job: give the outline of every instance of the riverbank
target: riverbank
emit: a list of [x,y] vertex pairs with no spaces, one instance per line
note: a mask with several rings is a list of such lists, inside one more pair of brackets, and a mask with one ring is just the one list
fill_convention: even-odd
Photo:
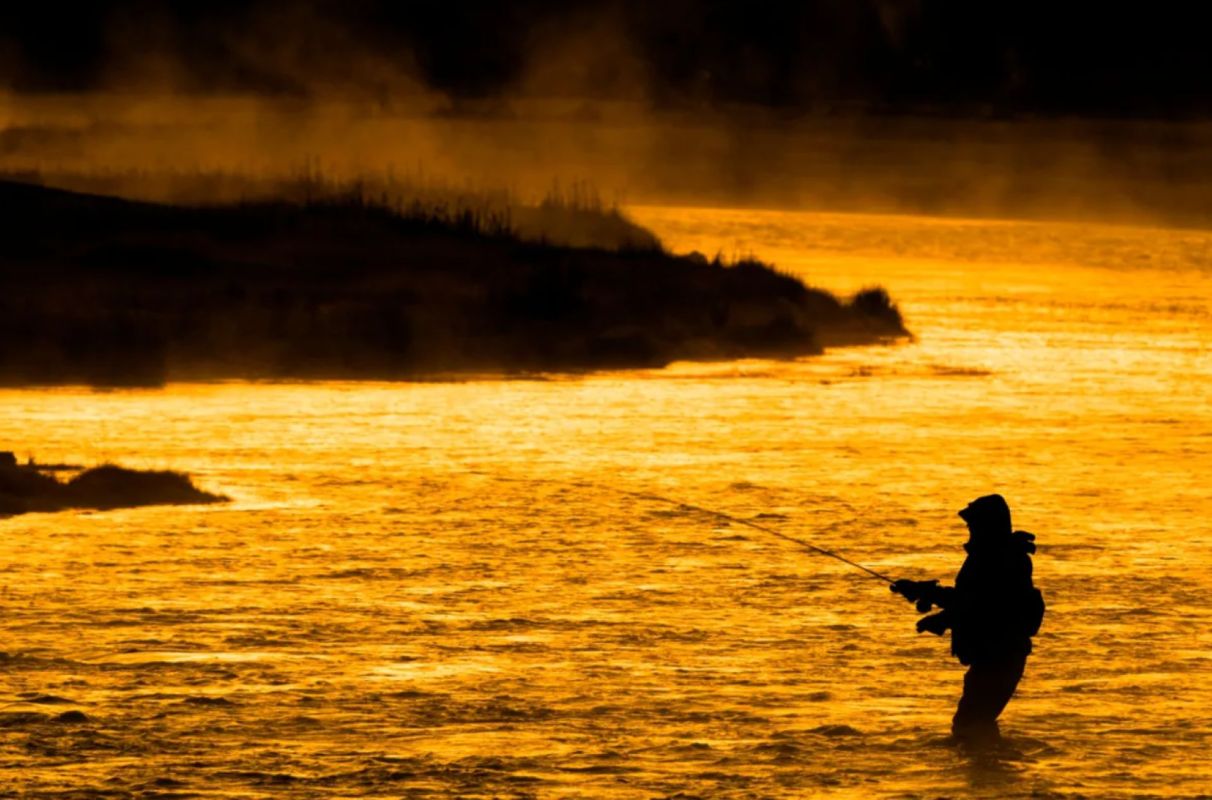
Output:
[[307,201],[185,206],[140,202],[0,181],[0,206],[13,231],[0,246],[0,382],[10,384],[161,385],[167,381],[221,379],[418,379],[439,374],[566,372],[660,366],[674,361],[807,356],[830,346],[869,344],[909,336],[898,310],[883,289],[866,290],[845,301],[751,258],[735,262],[669,254],[655,242],[641,247],[575,247],[522,239],[505,221],[467,209],[388,207],[355,194]]
[[53,473],[66,471],[63,465],[18,464],[11,452],[0,452],[0,517],[36,512],[54,512],[72,509],[105,510],[153,505],[184,505],[207,504],[227,501],[226,497],[209,493],[196,487],[188,476],[178,472],[133,470],[109,464],[81,470],[66,480],[59,480]]

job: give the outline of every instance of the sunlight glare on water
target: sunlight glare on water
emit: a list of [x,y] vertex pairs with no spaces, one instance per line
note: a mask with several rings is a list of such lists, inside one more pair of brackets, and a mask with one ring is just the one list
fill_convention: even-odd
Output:
[[[843,350],[803,361],[682,364],[660,370],[564,379],[422,384],[182,385],[159,391],[12,390],[0,392],[0,445],[41,459],[184,469],[231,505],[29,516],[0,521],[3,617],[0,788],[29,796],[458,797],[1197,797],[1212,792],[1207,751],[1212,724],[1212,499],[1208,487],[1212,433],[1212,235],[1197,232],[771,212],[640,208],[634,214],[678,251],[753,253],[820,286],[845,292],[881,282],[901,304],[915,343]],[[973,762],[943,741],[963,674],[942,640],[913,634],[913,611],[869,576],[755,531],[625,492],[655,493],[767,524],[897,576],[951,578],[963,557],[959,507],[992,490],[1009,497],[1017,526],[1039,535],[1036,575],[1050,606],[1023,684],[1002,721],[1019,754]],[[88,715],[82,724],[55,721],[71,708]]]

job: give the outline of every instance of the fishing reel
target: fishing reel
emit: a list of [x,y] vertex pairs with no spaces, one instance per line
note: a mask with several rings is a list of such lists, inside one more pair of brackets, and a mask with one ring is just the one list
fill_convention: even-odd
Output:
[[915,603],[916,610],[921,613],[928,613],[936,606],[935,595],[938,588],[938,580],[916,581],[903,579],[895,582],[890,586],[891,591],[902,595],[911,602]]

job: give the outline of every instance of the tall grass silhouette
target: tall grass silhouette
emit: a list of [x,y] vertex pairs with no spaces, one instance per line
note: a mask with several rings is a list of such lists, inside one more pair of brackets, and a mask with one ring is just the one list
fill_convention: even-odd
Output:
[[67,171],[52,168],[0,173],[0,178],[91,194],[188,206],[207,206],[277,202],[306,206],[327,206],[387,209],[404,218],[450,224],[463,230],[490,235],[510,235],[524,240],[576,246],[639,249],[657,249],[661,242],[650,232],[629,220],[615,203],[606,204],[593,184],[583,179],[565,183],[555,179],[541,196],[526,198],[510,188],[442,178],[419,168],[403,171],[387,169],[346,177],[326,170],[319,160],[308,160],[284,174],[248,171],[173,169],[143,170],[139,169]]
[[[860,295],[858,302],[845,302],[751,258],[734,264],[666,253],[655,239],[573,247],[542,236],[525,238],[501,207],[460,202],[391,201],[366,184],[306,184],[302,194],[224,204],[172,205],[135,201],[9,182],[0,184],[0,210],[13,232],[0,245],[0,382],[15,384],[157,385],[172,379],[407,379],[455,373],[501,373],[659,366],[674,360],[805,355],[829,345],[873,342],[906,334],[899,312],[885,295]],[[605,213],[590,196],[549,200],[550,207],[602,219]]]

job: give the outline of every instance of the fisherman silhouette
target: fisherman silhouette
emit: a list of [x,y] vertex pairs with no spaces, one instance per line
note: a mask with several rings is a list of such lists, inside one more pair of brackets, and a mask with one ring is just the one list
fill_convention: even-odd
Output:
[[918,620],[917,631],[943,635],[949,628],[952,632],[951,651],[968,668],[951,731],[958,743],[981,747],[1001,740],[997,719],[1010,700],[1023,674],[1026,660],[1032,649],[1031,638],[1038,632],[1044,612],[1043,594],[1033,586],[1031,553],[1035,553],[1034,534],[1013,530],[1009,507],[1002,496],[995,494],[977,498],[958,514],[967,524],[971,537],[964,547],[968,554],[952,587],[938,585],[938,581],[897,580],[890,588],[915,603],[919,612],[930,612],[935,605],[942,610]]

